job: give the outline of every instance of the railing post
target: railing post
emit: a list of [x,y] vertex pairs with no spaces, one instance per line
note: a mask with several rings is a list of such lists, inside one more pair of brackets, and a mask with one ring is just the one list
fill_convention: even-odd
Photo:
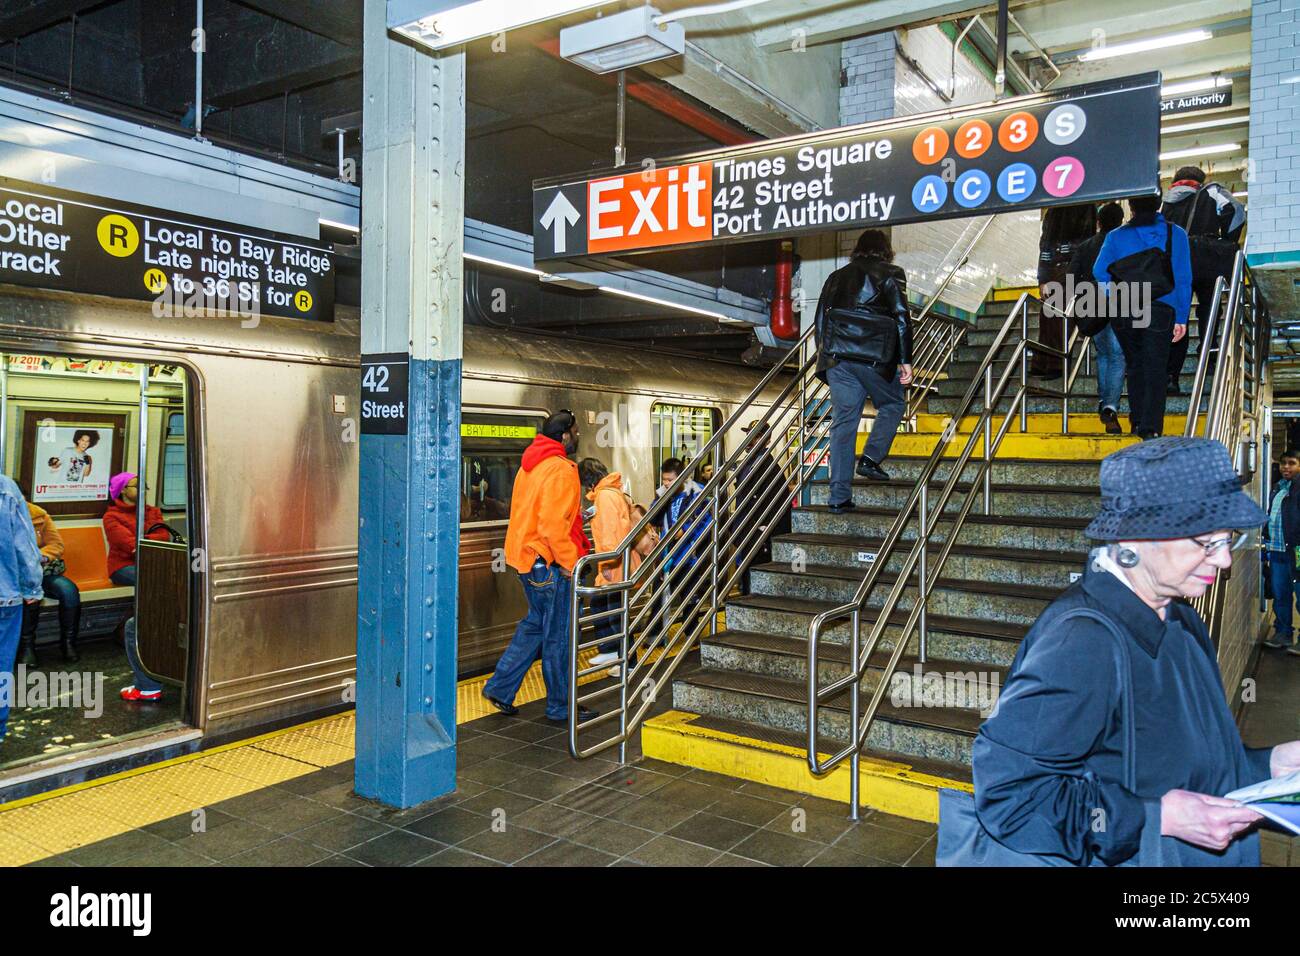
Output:
[[709,632],[711,636],[717,633],[718,595],[718,580],[719,566],[722,559],[718,545],[719,534],[718,513],[718,500],[719,494],[716,489],[710,503],[712,534],[712,548],[713,558],[711,564],[711,610]]
[[983,475],[983,487],[984,511],[986,515],[991,514],[991,482],[992,464],[991,445],[992,431],[991,427],[992,417],[992,363],[985,368],[983,457],[986,464]]
[[[620,593],[622,607],[620,612],[621,624],[620,629],[621,635],[620,704],[619,728],[620,732],[619,759],[620,765],[627,765],[627,696],[632,667],[630,662],[629,651],[630,636],[628,632],[630,615],[631,589],[624,588]],[[624,549],[622,561],[622,583],[626,584],[630,575],[630,550]],[[576,682],[571,687],[571,694],[576,699],[577,693]]]
[[1022,399],[1020,411],[1020,431],[1023,433],[1027,431],[1027,420],[1029,396],[1028,391],[1028,348],[1025,344],[1028,340],[1028,300],[1023,300],[1024,309],[1022,313],[1021,331],[1022,335],[1020,357],[1020,386],[1022,394]]
[[920,603],[919,620],[919,660],[923,665],[926,661],[927,643],[927,606],[928,600],[927,583],[928,577],[927,550],[929,531],[928,504],[928,482],[923,474],[919,500],[918,538],[920,547],[919,562],[919,590],[918,599]]
[[[851,761],[850,804],[850,820],[857,823],[860,818],[860,748],[858,741],[860,714],[860,682],[864,668],[860,659],[860,609],[855,609],[852,614],[851,623],[852,674],[853,680],[850,697],[850,742],[852,746]],[[815,680],[815,675],[810,675],[810,679]]]
[[1068,434],[1069,405],[1068,407],[1070,384],[1070,361],[1069,314],[1062,314],[1063,345],[1062,370],[1062,434]]

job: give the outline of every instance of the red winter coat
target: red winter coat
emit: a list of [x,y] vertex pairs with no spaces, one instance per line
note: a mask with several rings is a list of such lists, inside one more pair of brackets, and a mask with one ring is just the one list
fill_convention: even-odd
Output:
[[[136,507],[129,508],[117,501],[112,501],[103,518],[103,526],[108,545],[107,572],[109,576],[121,568],[135,564],[136,556]],[[160,510],[154,506],[145,506],[145,530],[162,523],[164,519]],[[170,534],[162,528],[145,535],[150,539],[163,541],[170,540]]]

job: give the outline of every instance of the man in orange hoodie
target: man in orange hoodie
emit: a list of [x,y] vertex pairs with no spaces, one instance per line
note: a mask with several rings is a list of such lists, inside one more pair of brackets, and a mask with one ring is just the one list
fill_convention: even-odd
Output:
[[[577,452],[579,436],[576,416],[564,409],[548,417],[524,455],[514,482],[505,547],[506,562],[519,574],[529,609],[481,692],[500,712],[512,717],[519,711],[512,703],[540,648],[543,680],[547,689],[546,718],[556,722],[568,721],[568,650],[573,570],[577,560],[591,549],[583,532],[578,469],[568,456]],[[579,706],[579,719],[586,720],[598,714]]]

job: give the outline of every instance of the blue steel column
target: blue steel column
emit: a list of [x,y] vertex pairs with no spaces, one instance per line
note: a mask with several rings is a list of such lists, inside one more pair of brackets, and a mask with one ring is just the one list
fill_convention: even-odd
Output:
[[459,441],[462,328],[464,113],[464,53],[460,50],[436,57],[388,36],[384,0],[365,0],[362,214],[362,353],[410,352],[408,435],[362,435],[361,440],[356,749],[356,792],[396,807],[414,806],[455,789]]

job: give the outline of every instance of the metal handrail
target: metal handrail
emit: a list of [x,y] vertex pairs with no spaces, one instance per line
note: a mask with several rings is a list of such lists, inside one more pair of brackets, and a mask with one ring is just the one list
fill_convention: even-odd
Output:
[[[1222,276],[1216,279],[1211,310],[1207,319],[1191,395],[1184,436],[1196,436],[1202,423],[1200,407],[1203,400],[1207,404],[1200,436],[1220,441],[1227,447],[1240,474],[1255,466],[1245,460],[1247,447],[1262,431],[1258,391],[1268,350],[1260,344],[1268,339],[1267,321],[1261,306],[1262,294],[1242,252],[1237,252],[1230,279],[1226,285]],[[1203,618],[1217,648],[1223,592],[1221,574],[1206,592],[1190,603]],[[1210,354],[1218,353],[1207,402],[1205,394]]]
[[[831,409],[828,386],[816,377],[817,352],[812,322],[796,343],[758,384],[613,550],[588,554],[575,564],[569,622],[569,750],[581,759],[618,745],[620,760],[626,759],[626,743],[704,631],[716,632],[717,613],[723,601],[767,541],[769,526],[802,497],[809,482],[827,458]],[[634,568],[633,546],[649,526],[662,524],[668,503],[692,482],[702,461],[719,460],[724,437],[737,435],[739,423],[753,414],[759,433],[777,437],[772,446],[754,441],[754,432],[729,445],[733,449],[678,517],[671,536],[664,536]],[[939,372],[950,362],[967,324],[937,314],[933,307],[988,227],[985,222],[914,321],[913,341],[924,347],[934,339]],[[618,681],[581,695],[578,687],[612,665],[580,667],[582,653],[604,642],[617,642]],[[618,582],[583,584],[584,575],[610,563],[621,570]],[[578,735],[617,720],[618,730],[601,739],[581,745]],[[584,638],[584,629],[613,622],[613,633]],[[770,401],[764,397],[793,363],[793,372]],[[598,706],[605,712],[579,722],[578,707]],[[662,634],[664,652],[652,653],[652,638]],[[604,609],[585,610],[595,599],[605,603]],[[685,614],[688,622],[672,633],[672,626]]]
[[[1053,348],[1029,337],[1028,319],[1030,296],[1024,292],[1003,323],[979,365],[955,413],[885,537],[870,568],[850,601],[815,615],[809,625],[807,758],[813,774],[823,775],[847,758],[851,760],[851,817],[859,819],[859,760],[877,710],[915,630],[919,628],[919,661],[926,662],[928,597],[978,496],[982,494],[985,514],[991,511],[991,474],[998,447],[1018,417],[1020,432],[1027,430],[1027,400],[1032,394],[1061,398],[1063,429],[1068,430],[1070,394],[1086,358],[1088,338],[1070,327],[1074,302],[1063,313],[1065,347]],[[828,624],[848,619],[850,629],[851,673],[823,687],[818,684],[819,643]],[[919,571],[915,600],[864,712],[861,699],[861,685],[881,637],[892,622],[915,571]],[[820,708],[849,691],[850,738],[846,746],[823,760],[820,751]],[[918,525],[917,539],[903,561],[864,642],[861,617],[913,519]],[[957,435],[960,423],[979,399],[983,406],[952,465],[951,472],[932,504],[929,487]],[[1030,384],[1027,363],[1030,349],[1062,360],[1061,388]],[[977,471],[955,516],[944,514],[967,466],[978,452]],[[930,538],[940,521],[946,522],[947,533],[936,561],[928,558]],[[995,429],[996,411],[1018,369],[1019,385]],[[1011,351],[1000,359],[998,354],[1010,343]],[[1004,363],[995,378],[995,362]]]

